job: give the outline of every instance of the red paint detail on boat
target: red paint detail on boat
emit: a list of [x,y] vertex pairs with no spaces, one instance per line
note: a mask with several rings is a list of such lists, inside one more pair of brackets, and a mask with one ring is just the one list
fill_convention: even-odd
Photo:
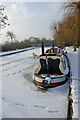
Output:
[[50,84],[49,86],[57,86],[62,84],[66,81],[59,83]]
[[47,58],[47,53],[46,55],[46,60]]
[[47,77],[50,77],[49,73],[48,75],[47,73]]
[[54,75],[57,76],[57,74]]
[[36,83],[42,86],[43,84],[39,82],[35,81]]
[[[63,82],[50,84],[48,87],[53,87],[61,85],[65,83],[67,81],[63,81]],[[43,86],[43,84],[39,82],[35,81],[36,84]]]

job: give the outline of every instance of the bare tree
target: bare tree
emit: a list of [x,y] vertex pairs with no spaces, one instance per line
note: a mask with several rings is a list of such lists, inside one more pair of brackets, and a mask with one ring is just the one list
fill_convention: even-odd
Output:
[[[77,2],[68,2],[67,4],[65,4],[65,10],[66,10],[67,15],[73,16],[72,15],[77,14],[77,17],[78,17],[78,43],[77,44],[78,44],[78,46],[80,46],[80,34],[79,34],[80,33],[80,1]],[[73,27],[74,27],[74,26]],[[74,28],[73,28],[74,29]]]
[[1,31],[1,30],[5,28],[7,24],[8,25],[10,25],[6,22],[8,21],[8,16],[4,14],[6,13],[4,13],[5,7],[2,5],[0,5],[0,33]]
[[72,15],[76,12],[79,12],[80,10],[80,0],[79,2],[75,2],[71,1],[73,2],[68,2],[65,4],[65,8],[66,12],[68,15]]
[[9,31],[6,33],[8,35],[6,36],[10,38],[12,43],[13,43],[13,41],[15,38],[16,37],[14,33]]

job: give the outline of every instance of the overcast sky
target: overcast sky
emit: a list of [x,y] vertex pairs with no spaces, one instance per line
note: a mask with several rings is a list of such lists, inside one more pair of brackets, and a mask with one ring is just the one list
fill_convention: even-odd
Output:
[[63,11],[62,6],[63,2],[7,2],[5,3],[6,2],[2,3],[6,6],[5,12],[8,16],[9,20],[8,19],[8,23],[10,23],[10,26],[7,26],[5,30],[2,31],[2,37],[0,42],[3,42],[9,40],[5,37],[6,35],[6,31],[11,31],[16,35],[16,39],[20,41],[21,41],[32,36],[36,37],[40,37],[40,38],[44,37],[48,38],[52,38],[52,32],[50,28],[50,27],[52,23],[53,22],[60,21],[62,19],[63,15]]

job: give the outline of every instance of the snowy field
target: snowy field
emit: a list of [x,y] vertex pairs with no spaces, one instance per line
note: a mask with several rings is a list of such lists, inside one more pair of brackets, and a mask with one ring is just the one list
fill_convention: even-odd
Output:
[[[1,59],[0,57],[0,82],[1,84],[2,81],[2,86],[0,85],[0,92],[2,90],[0,93],[0,101],[2,97],[2,112],[1,111],[1,106],[0,108],[0,117],[7,118],[67,118],[68,100],[69,86],[68,81],[66,84],[56,88],[52,88],[47,90],[43,90],[34,85],[33,80],[33,74],[38,62],[38,58],[33,58],[33,52],[37,54],[39,54],[41,53],[41,49],[39,48],[34,48],[36,49],[26,51],[21,53],[16,54],[2,57]],[[78,54],[77,52],[73,53],[72,51],[72,47],[71,49],[68,49],[70,53],[68,55],[71,63],[72,73],[72,78],[77,79],[78,77]],[[73,100],[74,113],[73,117],[76,118],[78,118],[78,82],[77,80],[73,80],[72,84],[73,90],[73,96],[74,102]],[[1,100],[0,102],[0,107],[1,105]],[[1,86],[2,88],[1,90]],[[1,114],[2,113],[2,116]]]

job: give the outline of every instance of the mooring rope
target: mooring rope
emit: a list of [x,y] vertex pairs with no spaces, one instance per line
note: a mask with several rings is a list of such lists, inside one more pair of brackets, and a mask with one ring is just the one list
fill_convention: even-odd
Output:
[[80,80],[80,79],[76,78],[70,78],[73,80]]
[[80,82],[80,78],[76,78],[70,77],[65,77],[69,79],[70,78],[72,80],[79,80]]
[[80,78],[70,78],[73,80],[79,80],[80,82]]

